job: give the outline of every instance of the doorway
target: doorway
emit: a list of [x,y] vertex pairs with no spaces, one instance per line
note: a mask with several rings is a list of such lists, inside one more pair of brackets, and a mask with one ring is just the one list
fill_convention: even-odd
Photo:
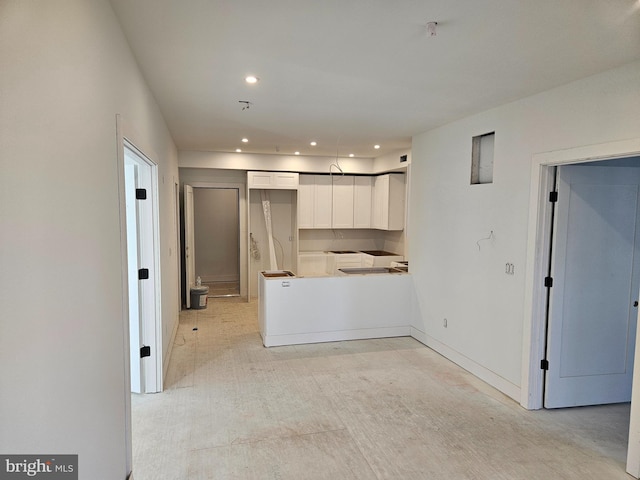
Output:
[[640,271],[640,157],[549,167],[556,169],[557,186],[553,198],[553,226],[550,233],[551,257],[548,285],[547,345],[545,369],[544,408],[556,408],[629,402],[631,398]]
[[[545,357],[546,338],[547,288],[544,280],[549,274],[551,240],[549,232],[553,223],[553,216],[548,197],[554,186],[553,167],[557,166],[636,157],[640,155],[640,138],[602,144],[583,146],[533,155],[530,196],[529,228],[526,271],[525,306],[526,313],[523,334],[523,363],[521,390],[521,405],[528,409],[542,409],[545,379],[542,361]],[[640,369],[636,368],[633,373],[630,423],[627,456],[627,472],[636,477],[640,477]],[[638,335],[635,340],[637,354]]]
[[244,185],[234,184],[185,184],[183,185],[184,253],[184,275],[183,290],[186,308],[190,308],[190,288],[195,285],[199,276],[202,285],[209,286],[209,297],[227,297],[246,296],[246,281],[241,274],[243,264],[246,264],[246,256],[242,252],[247,243],[243,236],[243,225],[247,222],[242,210]]
[[207,187],[193,188],[195,268],[195,277],[200,277],[202,285],[209,286],[209,297],[231,297],[240,295],[240,234],[239,189],[235,188]]

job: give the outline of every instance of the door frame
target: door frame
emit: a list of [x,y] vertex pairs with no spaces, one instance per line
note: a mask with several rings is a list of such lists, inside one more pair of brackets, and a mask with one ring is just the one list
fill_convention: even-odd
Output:
[[[120,222],[121,286],[121,312],[124,356],[123,361],[124,375],[123,402],[125,406],[125,425],[123,442],[126,458],[125,464],[127,475],[131,474],[133,466],[132,440],[131,399],[129,317],[129,288],[125,189],[125,141],[133,146],[147,158],[159,158],[136,131],[121,115],[116,114],[116,156],[118,184],[118,194]],[[160,281],[159,234],[159,225],[157,173],[157,163],[156,168],[152,176],[152,198],[154,202],[155,242],[155,250],[154,254],[156,273],[155,289],[156,307],[155,335],[157,348],[155,358],[157,377],[157,391],[162,391],[163,386],[162,363],[162,334]]]
[[247,194],[247,185],[242,183],[206,182],[190,182],[187,184],[194,188],[207,188],[234,189],[238,190],[239,237],[239,265],[240,287],[240,297],[244,298],[248,300],[248,277],[243,273],[247,271],[249,265],[248,258],[248,232],[247,207],[248,203]]
[[[185,305],[187,309],[191,308],[190,294],[191,287],[195,285],[195,259],[193,261],[195,248],[195,228],[193,224],[194,211],[193,192],[193,187],[189,184],[183,184],[184,237],[184,249],[182,253],[184,257],[185,272],[183,288],[185,295]],[[193,276],[193,283],[191,281]]]
[[[551,218],[551,204],[547,199],[553,185],[552,167],[580,163],[611,160],[640,155],[640,138],[577,147],[535,154],[532,159],[526,268],[522,358],[521,405],[528,409],[543,409],[544,376],[539,364],[544,357],[546,337],[546,288],[544,284],[549,262]],[[640,368],[634,369],[629,442],[627,464],[627,472],[640,478]],[[638,341],[640,336],[636,335],[636,365],[640,365]]]

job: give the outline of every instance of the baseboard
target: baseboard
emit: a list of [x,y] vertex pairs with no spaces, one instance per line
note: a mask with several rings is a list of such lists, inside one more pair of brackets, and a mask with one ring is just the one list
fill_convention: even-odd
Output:
[[179,324],[179,313],[177,318],[172,332],[171,337],[166,354],[163,359],[163,391],[164,389],[164,381],[166,378],[173,348],[175,341]]
[[483,381],[511,398],[520,404],[521,391],[519,387],[453,349],[432,337],[414,327],[411,327],[411,336],[422,343],[458,365]]

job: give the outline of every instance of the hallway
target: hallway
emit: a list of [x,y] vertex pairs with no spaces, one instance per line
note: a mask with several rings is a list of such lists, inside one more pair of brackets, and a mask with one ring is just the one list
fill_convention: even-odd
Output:
[[629,419],[629,404],[547,411],[529,411],[410,337],[270,348],[263,348],[257,328],[257,303],[232,298],[210,299],[207,310],[183,310],[163,394],[132,395],[134,480],[257,479],[420,479],[441,480],[629,479],[624,471]]

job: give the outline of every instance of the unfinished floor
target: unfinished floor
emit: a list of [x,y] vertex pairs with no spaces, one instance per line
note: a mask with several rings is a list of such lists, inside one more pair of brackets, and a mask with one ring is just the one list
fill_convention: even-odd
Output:
[[420,479],[441,480],[631,479],[624,471],[629,419],[629,404],[544,411],[529,411],[411,338],[381,339],[269,348],[263,348],[257,328],[257,304],[235,299],[210,299],[208,309],[182,312],[163,394],[133,395],[133,470],[135,480],[268,479]]

